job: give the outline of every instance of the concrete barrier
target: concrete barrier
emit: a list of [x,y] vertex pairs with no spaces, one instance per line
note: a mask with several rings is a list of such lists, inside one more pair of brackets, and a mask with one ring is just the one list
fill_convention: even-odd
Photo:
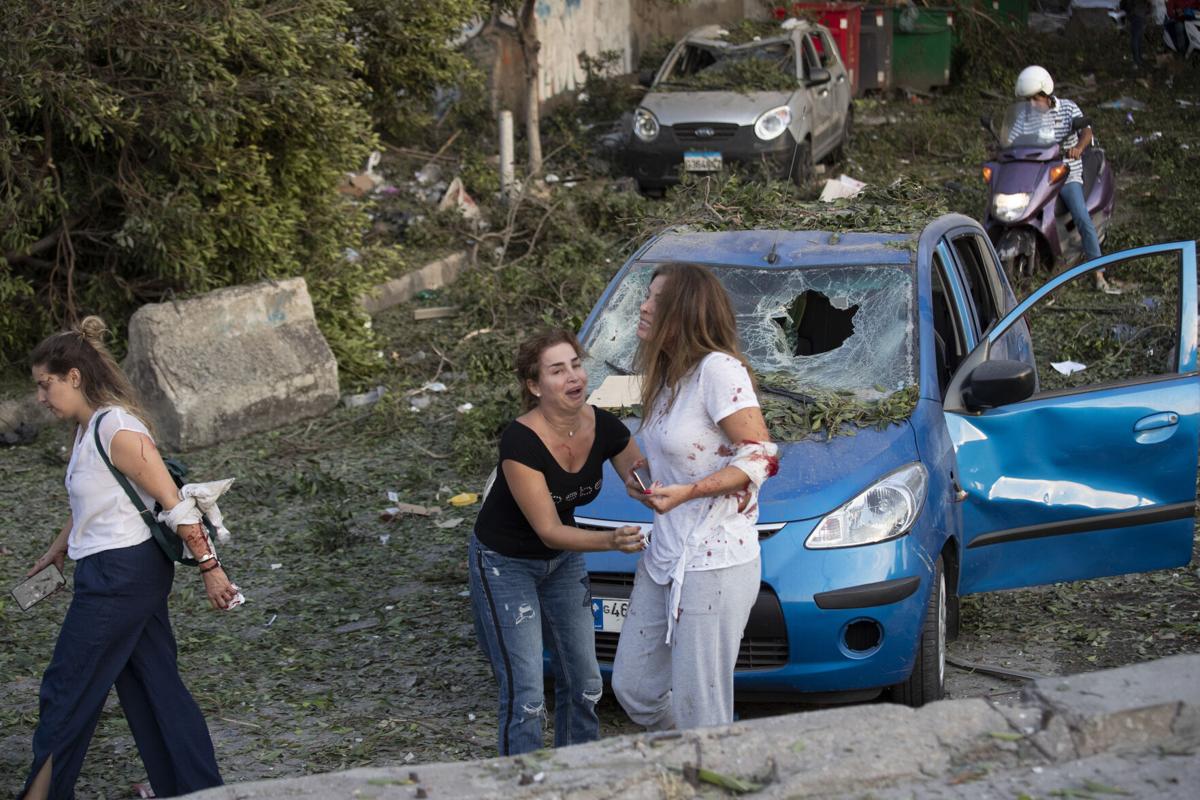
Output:
[[129,322],[129,353],[125,366],[158,429],[160,443],[171,449],[186,450],[218,443],[326,413],[338,404],[337,362],[317,327],[305,280],[298,278],[245,286],[225,288],[185,301],[144,305],[134,313]]
[[522,756],[469,762],[373,768],[295,778],[228,785],[192,795],[205,800],[353,797],[384,798],[570,798],[574,800],[725,797],[720,781],[737,780],[754,798],[969,798],[1035,796],[1118,796],[1192,799],[1200,782],[1200,655],[1186,655],[1097,673],[1042,679],[1029,688],[1015,707],[993,705],[981,698],[937,702],[916,710],[894,705],[863,705],[766,718],[710,729],[629,736]]
[[459,252],[444,257],[377,286],[370,296],[362,298],[360,303],[369,314],[373,315],[413,298],[421,290],[440,288],[453,282],[469,262],[468,252]]

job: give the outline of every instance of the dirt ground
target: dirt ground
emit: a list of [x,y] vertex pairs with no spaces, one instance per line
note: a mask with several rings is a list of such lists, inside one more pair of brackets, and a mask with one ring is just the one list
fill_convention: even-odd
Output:
[[[422,413],[383,404],[371,410],[339,410],[328,417],[192,454],[188,458],[197,475],[237,477],[237,489],[223,505],[236,536],[221,554],[249,598],[246,606],[228,615],[206,611],[196,575],[180,574],[171,603],[183,671],[207,718],[226,780],[235,781],[335,770],[357,766],[481,758],[493,754],[496,719],[493,681],[473,639],[463,552],[475,509],[456,509],[445,501],[456,492],[479,490],[479,479],[460,480],[436,457],[448,447],[449,426],[424,425],[448,414],[467,388],[453,383]],[[1101,668],[1200,649],[1200,577],[1195,567],[965,598],[962,636],[949,647],[952,658],[1045,676]],[[0,610],[0,793],[15,794],[29,759],[29,741],[37,716],[37,687],[70,595],[64,592],[23,614],[8,601]],[[67,504],[62,482],[64,430],[52,429],[31,446],[0,450],[0,585],[13,585],[51,536]],[[114,695],[103,713],[78,788],[80,798],[125,797],[145,776]],[[983,696],[1013,699],[1022,682],[948,667],[947,686],[950,697]],[[404,501],[440,507],[438,516],[381,520],[390,489]],[[605,736],[634,730],[608,695],[600,708]],[[738,704],[738,714],[753,716],[809,707]]]
[[[205,610],[199,577],[180,573],[171,602],[182,670],[208,721],[227,782],[320,772],[360,766],[472,759],[495,754],[494,682],[475,643],[466,593],[465,545],[477,507],[455,508],[446,501],[457,492],[481,490],[486,454],[470,470],[453,468],[462,402],[484,405],[488,398],[468,377],[470,367],[437,348],[441,320],[413,329],[410,306],[403,306],[374,321],[406,370],[381,402],[367,409],[340,409],[326,417],[191,454],[186,458],[197,476],[238,479],[232,494],[221,504],[236,538],[220,552],[249,601],[228,616]],[[1058,675],[1126,664],[1200,649],[1200,558],[1185,568],[964,598],[962,636],[948,650],[955,660],[1039,675]],[[1111,247],[1194,236],[1193,161],[1179,156],[1200,147],[1200,90],[1168,68],[1140,81],[1115,69],[1095,75],[1080,62],[1062,82],[1096,115],[1102,141],[1119,164],[1118,221],[1109,237]],[[984,196],[975,176],[986,149],[973,118],[995,98],[957,96],[862,103],[857,137],[844,171],[867,181],[887,182],[904,173],[953,188],[976,214]],[[13,586],[54,535],[66,512],[64,429],[47,429],[32,446],[0,449],[0,586]],[[5,595],[0,607],[0,794],[14,795],[22,784],[37,714],[37,688],[70,596],[65,591],[23,615]],[[100,719],[77,791],[80,798],[125,798],[145,776],[114,695]],[[1023,681],[948,666],[948,695],[1014,699]],[[383,520],[391,490],[400,501],[438,507],[439,515]],[[633,730],[608,694],[599,707],[605,736]],[[1126,94],[1155,100],[1146,113],[1098,109],[1100,102]],[[743,717],[807,708],[738,704]],[[424,380],[444,382],[446,392],[419,391]],[[430,401],[416,412],[409,409],[415,396]],[[1140,146],[1157,129],[1167,135]]]

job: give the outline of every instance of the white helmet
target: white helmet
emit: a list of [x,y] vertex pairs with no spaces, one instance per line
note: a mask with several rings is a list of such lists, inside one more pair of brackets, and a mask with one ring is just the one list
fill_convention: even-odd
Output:
[[1050,74],[1044,67],[1033,65],[1022,70],[1017,79],[1015,86],[1015,95],[1019,98],[1029,98],[1041,93],[1048,95],[1053,95],[1054,84]]

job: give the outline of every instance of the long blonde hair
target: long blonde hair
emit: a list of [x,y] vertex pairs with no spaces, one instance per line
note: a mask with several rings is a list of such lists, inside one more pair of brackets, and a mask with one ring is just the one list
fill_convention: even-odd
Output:
[[140,403],[136,392],[105,344],[108,328],[99,316],[88,316],[71,329],[51,335],[45,339],[31,352],[29,359],[31,367],[40,367],[61,378],[73,368],[80,372],[80,390],[89,406],[93,409],[109,406],[120,406],[143,422],[153,431],[151,420]]
[[739,348],[735,317],[728,294],[717,278],[708,269],[696,264],[674,262],[661,265],[654,272],[651,280],[661,277],[666,281],[656,300],[653,323],[648,338],[640,342],[635,357],[635,371],[642,375],[641,395],[644,425],[662,392],[669,391],[667,408],[672,404],[678,383],[707,355],[713,352],[725,353],[739,360],[753,379],[753,373]]

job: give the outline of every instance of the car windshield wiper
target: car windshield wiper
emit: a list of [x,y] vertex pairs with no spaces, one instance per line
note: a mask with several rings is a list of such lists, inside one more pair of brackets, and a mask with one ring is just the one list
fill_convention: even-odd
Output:
[[777,395],[808,405],[812,405],[817,403],[816,398],[806,394],[772,386],[764,384],[760,384],[761,391]]
[[622,367],[606,359],[603,363],[614,372],[622,376],[628,376],[634,373],[630,370]]

